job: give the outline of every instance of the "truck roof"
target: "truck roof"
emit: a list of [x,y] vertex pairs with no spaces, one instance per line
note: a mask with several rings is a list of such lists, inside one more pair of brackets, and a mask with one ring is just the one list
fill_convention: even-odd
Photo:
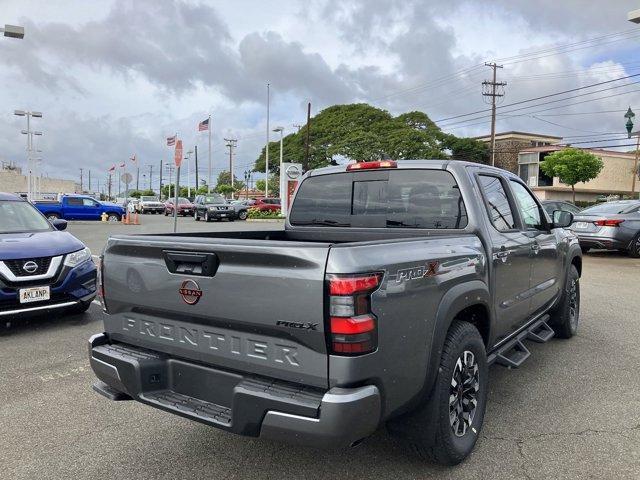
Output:
[[10,193],[0,192],[0,201],[9,201],[22,200],[22,198],[18,195]]
[[[446,169],[450,166],[455,166],[455,168],[462,168],[466,166],[482,167],[485,170],[491,170],[515,177],[512,173],[506,171],[492,166],[474,162],[460,160],[444,159],[412,159],[408,160],[396,160],[398,169]],[[310,171],[307,175],[311,176],[343,172],[347,171],[348,164],[325,167]]]

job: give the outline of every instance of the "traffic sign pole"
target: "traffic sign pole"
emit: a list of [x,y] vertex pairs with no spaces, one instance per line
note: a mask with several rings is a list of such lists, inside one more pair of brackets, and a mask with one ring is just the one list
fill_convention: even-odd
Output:
[[174,206],[173,210],[174,224],[174,228],[173,230],[175,234],[177,231],[177,217],[179,188],[180,174],[180,165],[179,167],[178,165],[176,174],[175,195]]

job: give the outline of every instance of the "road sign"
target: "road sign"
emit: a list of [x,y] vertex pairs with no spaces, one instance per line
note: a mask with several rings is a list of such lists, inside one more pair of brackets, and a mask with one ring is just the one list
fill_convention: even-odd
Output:
[[120,175],[122,176],[120,177],[121,181],[127,185],[132,182],[133,178],[131,174],[127,172],[124,173]]
[[182,140],[177,139],[175,147],[174,160],[176,167],[180,167],[183,159],[183,151]]

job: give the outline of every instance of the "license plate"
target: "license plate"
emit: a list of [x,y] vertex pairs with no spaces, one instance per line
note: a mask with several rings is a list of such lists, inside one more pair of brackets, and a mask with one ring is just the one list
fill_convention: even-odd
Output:
[[49,285],[44,287],[36,287],[20,289],[19,292],[19,299],[20,303],[29,303],[43,301],[50,299],[50,289]]
[[589,223],[587,222],[577,222],[574,224],[574,228],[577,229],[581,229],[583,230],[588,228]]
[[221,214],[221,217],[225,217],[228,215],[226,214]]

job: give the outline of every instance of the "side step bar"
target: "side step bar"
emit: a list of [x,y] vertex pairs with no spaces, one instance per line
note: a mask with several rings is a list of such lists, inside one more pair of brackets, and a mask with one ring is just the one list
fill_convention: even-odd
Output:
[[549,319],[549,315],[544,315],[522,331],[515,337],[500,347],[494,352],[489,355],[487,360],[489,364],[496,363],[509,368],[517,368],[529,358],[530,352],[524,344],[524,340],[530,340],[539,343],[544,343],[550,340],[554,335],[554,331],[547,323]]

